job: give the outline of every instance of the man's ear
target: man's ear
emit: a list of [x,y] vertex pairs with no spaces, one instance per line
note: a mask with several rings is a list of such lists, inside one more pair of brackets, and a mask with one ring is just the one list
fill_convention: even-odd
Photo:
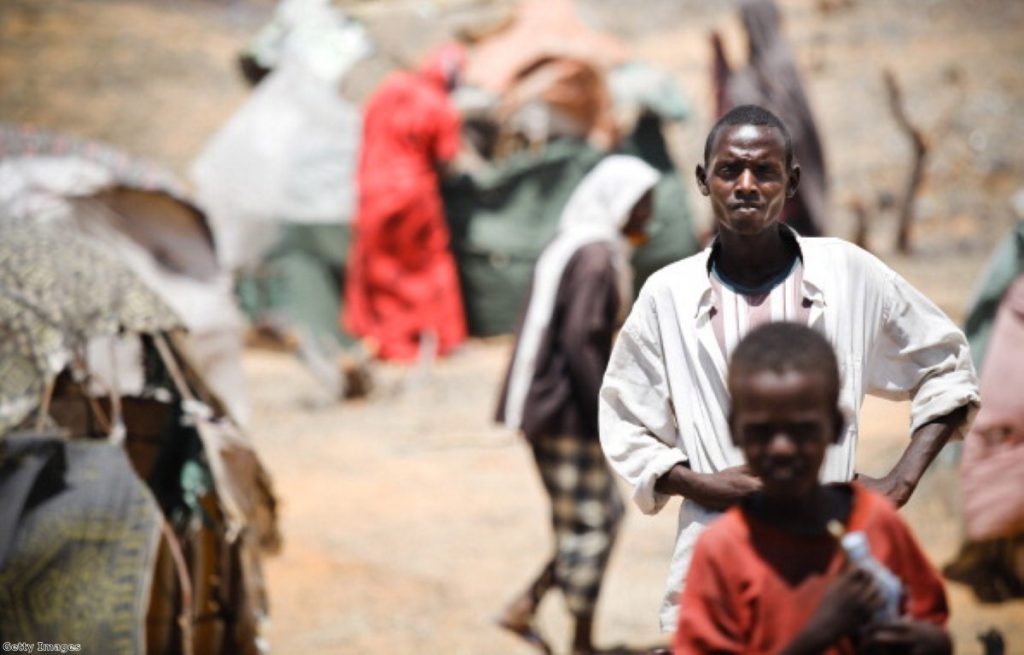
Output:
[[695,176],[698,188],[703,196],[709,196],[710,192],[707,181],[706,172],[705,168],[703,164],[697,164],[695,171]]
[[794,197],[798,188],[801,175],[801,169],[799,164],[793,163],[790,170],[787,182],[787,198],[791,198]]

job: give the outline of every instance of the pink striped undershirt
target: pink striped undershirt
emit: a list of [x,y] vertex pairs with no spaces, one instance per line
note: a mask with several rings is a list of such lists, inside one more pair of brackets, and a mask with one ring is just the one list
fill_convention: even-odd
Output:
[[714,309],[711,316],[712,325],[718,342],[727,360],[741,339],[752,329],[762,324],[777,321],[788,321],[806,324],[809,316],[809,309],[805,304],[801,293],[802,271],[802,261],[797,257],[788,275],[769,290],[759,294],[748,295],[738,292],[720,277],[719,273],[713,269],[709,275],[714,301]]

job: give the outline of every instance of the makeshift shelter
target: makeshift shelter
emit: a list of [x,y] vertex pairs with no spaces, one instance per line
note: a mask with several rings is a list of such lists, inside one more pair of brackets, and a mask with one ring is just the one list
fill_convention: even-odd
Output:
[[482,336],[512,332],[530,284],[534,263],[557,229],[560,212],[577,184],[601,158],[601,153],[584,142],[567,140],[549,145],[540,154],[522,153],[510,157],[494,170],[475,176],[464,176],[448,184],[444,194],[452,238],[452,249],[456,254],[470,334]]
[[66,229],[58,220],[0,217],[0,429],[0,633],[9,641],[79,643],[88,652],[147,653],[260,653],[264,648],[260,628],[266,618],[266,601],[260,568],[260,548],[279,546],[270,480],[251,446],[190,360],[181,319],[124,264],[101,250],[101,243]]
[[470,51],[463,90],[455,96],[467,117],[473,145],[491,164],[450,184],[445,194],[471,334],[484,335],[511,332],[519,315],[537,257],[556,232],[560,214],[575,186],[606,152],[623,152],[640,157],[663,173],[657,187],[649,243],[637,251],[633,260],[638,288],[654,270],[697,251],[685,189],[669,154],[662,125],[684,121],[690,109],[676,82],[666,73],[631,60],[626,46],[613,37],[591,29],[581,21],[571,0],[523,2],[507,25],[480,38]]
[[[465,73],[464,83],[494,97],[496,119],[503,130],[498,139],[504,142],[519,138],[535,149],[544,140],[561,137],[584,138],[601,148],[611,147],[616,139],[611,99],[604,76],[609,69],[628,61],[628,52],[624,44],[612,36],[591,29],[579,18],[572,0],[529,0],[519,5],[512,19],[500,29],[487,35],[471,50]],[[502,142],[498,147],[498,152],[507,152],[510,146]]]
[[125,264],[179,314],[192,335],[196,365],[238,421],[247,421],[248,404],[241,364],[241,317],[232,298],[231,280],[218,264],[212,233],[206,217],[173,175],[153,164],[97,142],[30,127],[0,124],[0,208],[6,216],[56,221],[71,232],[87,235],[103,243],[103,248]]
[[515,16],[502,30],[491,34],[474,48],[465,71],[465,82],[501,95],[511,88],[522,71],[539,60],[565,58],[591,62],[600,69],[607,70],[628,60],[629,54],[625,45],[615,37],[591,29],[579,18],[572,0],[527,0],[519,4]]

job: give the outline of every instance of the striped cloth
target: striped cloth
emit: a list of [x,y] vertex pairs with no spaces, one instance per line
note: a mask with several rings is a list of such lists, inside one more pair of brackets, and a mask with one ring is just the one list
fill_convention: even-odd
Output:
[[808,324],[809,307],[805,306],[801,292],[803,267],[800,259],[796,258],[789,270],[757,289],[744,289],[727,280],[712,266],[710,279],[714,302],[714,309],[711,319],[716,338],[727,360],[742,338],[757,326],[771,322],[787,321]]

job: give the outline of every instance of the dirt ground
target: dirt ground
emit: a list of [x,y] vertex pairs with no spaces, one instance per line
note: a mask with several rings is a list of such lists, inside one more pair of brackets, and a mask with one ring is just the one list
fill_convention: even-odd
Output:
[[[288,355],[252,351],[246,358],[256,409],[253,434],[273,473],[283,500],[284,553],[267,563],[272,604],[271,642],[275,652],[361,653],[398,652],[489,655],[533,652],[492,625],[491,618],[538,567],[550,547],[544,494],[526,448],[512,433],[491,425],[489,414],[510,346],[508,338],[474,342],[426,375],[390,367],[380,370],[382,393],[368,401],[340,406],[329,402],[307,372]],[[631,507],[612,561],[598,616],[600,645],[652,646],[661,640],[655,621],[673,543],[676,503],[657,516],[645,517]],[[949,560],[959,543],[960,523],[955,469],[940,465],[929,474],[904,512],[936,565]],[[980,606],[966,590],[951,584],[952,626],[960,654],[982,652],[973,635],[993,625],[1005,632],[1013,654],[1024,644],[1024,604]],[[859,470],[881,474],[895,461],[907,437],[907,407],[870,399],[865,408]],[[564,649],[569,631],[560,597],[553,595],[542,607],[540,627]]]
[[[377,394],[365,402],[333,404],[299,363],[287,355],[252,350],[245,358],[255,410],[251,431],[281,494],[285,550],[267,563],[272,610],[271,644],[274,653],[360,654],[374,652],[492,655],[531,652],[490,624],[494,614],[540,565],[550,545],[543,492],[523,443],[488,420],[511,343],[498,339],[474,342],[428,372],[379,367]],[[789,32],[804,71],[832,164],[834,235],[851,234],[850,202],[856,198],[869,209],[872,248],[957,319],[992,246],[1014,219],[1010,199],[1023,185],[1024,3],[994,0],[923,0],[919,2],[783,0]],[[0,12],[0,120],[34,124],[103,140],[164,163],[183,176],[203,144],[248,93],[233,69],[233,57],[273,8],[270,0],[2,0]],[[721,28],[733,58],[743,51],[730,4],[687,0],[644,0],[642,12],[612,0],[582,2],[587,18],[620,34],[643,59],[673,70],[694,103],[694,118],[671,135],[682,170],[691,170],[710,120],[707,29]],[[630,511],[609,572],[599,616],[600,644],[659,644],[655,619],[674,537],[673,506],[652,518]],[[452,26],[502,11],[508,2],[390,0],[350,4],[367,20],[383,48],[407,60]],[[884,103],[881,69],[891,67],[903,86],[910,115],[925,130],[931,149],[912,258],[892,255],[893,211],[884,200],[901,194],[911,152]],[[959,543],[961,522],[955,469],[937,465],[905,511],[936,565],[947,561]],[[951,584],[952,626],[960,653],[982,652],[973,635],[992,625],[1009,637],[1009,652],[1024,652],[1024,602],[994,607],[978,605],[966,590]],[[906,439],[907,407],[870,401],[864,411],[860,470],[880,473],[893,463]],[[568,627],[557,596],[543,606],[540,627],[564,649]],[[691,198],[699,215],[707,209]]]

